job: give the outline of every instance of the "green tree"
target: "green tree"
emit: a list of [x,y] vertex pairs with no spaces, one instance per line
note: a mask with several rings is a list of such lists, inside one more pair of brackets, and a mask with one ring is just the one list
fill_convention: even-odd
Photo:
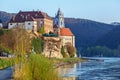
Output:
[[43,48],[43,43],[41,38],[33,38],[32,41],[32,47],[33,47],[35,52],[40,54],[41,52],[42,54]]
[[109,57],[114,56],[113,51],[113,50],[108,48],[104,46],[97,46],[93,47],[89,47],[87,48],[85,53],[83,53],[87,55],[85,56],[105,56]]

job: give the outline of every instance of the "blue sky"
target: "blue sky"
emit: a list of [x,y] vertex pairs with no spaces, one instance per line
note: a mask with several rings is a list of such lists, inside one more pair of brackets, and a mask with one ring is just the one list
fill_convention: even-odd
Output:
[[54,17],[56,12],[57,12],[58,8],[61,8],[62,12],[63,12],[65,17],[69,17],[80,18],[89,19],[93,20],[107,23],[116,22],[120,22],[120,0],[0,0],[0,10],[3,11],[14,13],[16,13],[20,11],[18,10],[27,11],[34,10],[38,10],[38,9],[44,12],[47,12],[50,16]]

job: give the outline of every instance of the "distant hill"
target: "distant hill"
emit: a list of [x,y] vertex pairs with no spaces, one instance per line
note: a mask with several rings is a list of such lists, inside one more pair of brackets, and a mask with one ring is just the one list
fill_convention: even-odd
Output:
[[[98,41],[99,43],[98,39],[102,38],[102,36],[103,36],[113,29],[114,27],[115,29],[115,25],[111,24],[107,24],[94,21],[85,19],[73,18],[65,18],[65,26],[71,29],[75,36],[76,40],[76,45],[77,49],[79,47],[86,47],[95,45],[95,42]],[[0,11],[0,18],[4,24],[5,27],[6,25],[6,23],[10,20],[12,16],[15,16],[15,13],[9,13],[2,11]]]
[[111,25],[118,26],[120,26],[120,22],[112,22]]
[[15,13],[9,13],[2,11],[0,11],[0,19],[3,23],[4,26],[7,26],[7,22],[13,17],[11,16],[15,16]]
[[118,26],[112,30],[111,30],[99,39],[96,43],[96,45],[107,46],[108,48],[115,49],[120,45],[120,25]]
[[95,43],[99,38],[103,36],[107,33],[114,28],[116,27],[114,25],[102,23],[98,22],[85,19],[81,19],[69,18],[65,18],[65,23],[66,27],[70,28],[74,34],[76,38],[76,45],[77,49],[79,47],[86,47],[95,45]]

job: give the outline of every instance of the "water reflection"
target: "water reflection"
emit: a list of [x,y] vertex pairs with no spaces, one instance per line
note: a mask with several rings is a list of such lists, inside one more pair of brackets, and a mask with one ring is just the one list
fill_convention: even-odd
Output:
[[57,69],[58,73],[63,77],[63,80],[120,80],[120,58],[100,58],[104,60],[104,61],[100,62],[102,61],[98,61],[92,60],[88,62],[85,62],[76,64],[66,65],[62,66]]
[[79,66],[79,70],[81,66],[80,64],[72,64],[68,65],[60,66],[61,67],[57,68],[57,70],[59,74],[62,78],[64,80],[76,80],[76,70]]

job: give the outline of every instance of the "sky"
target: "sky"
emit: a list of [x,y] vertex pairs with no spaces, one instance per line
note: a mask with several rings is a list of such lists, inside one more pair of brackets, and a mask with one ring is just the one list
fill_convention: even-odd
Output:
[[101,22],[107,23],[116,22],[120,22],[120,0],[0,0],[0,11],[4,11],[12,13],[16,13],[20,11],[20,10],[23,11],[31,11],[35,10],[35,11],[39,10],[47,13],[52,17],[54,17],[57,12],[57,11],[59,7],[64,14],[64,17],[80,18],[84,19],[88,19]]

